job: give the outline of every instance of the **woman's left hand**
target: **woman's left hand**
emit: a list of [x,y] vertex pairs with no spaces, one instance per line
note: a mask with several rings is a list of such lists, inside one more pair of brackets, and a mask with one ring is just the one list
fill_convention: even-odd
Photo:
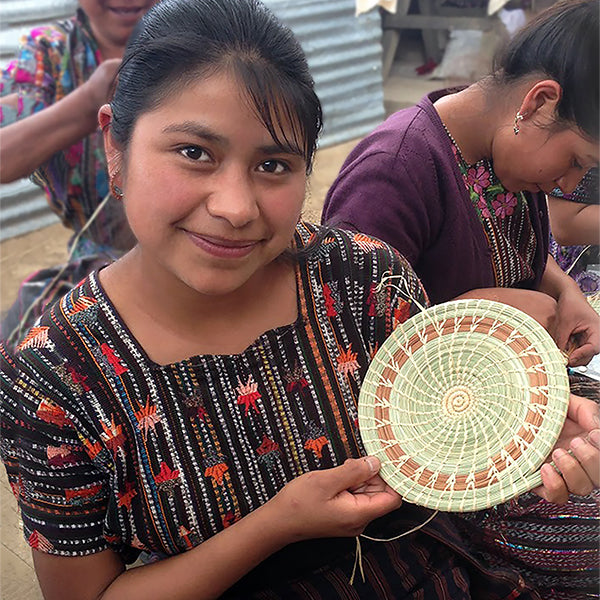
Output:
[[600,352],[600,317],[592,307],[584,295],[578,290],[570,290],[558,296],[558,315],[556,333],[558,346],[569,354],[569,366],[575,366],[586,365],[594,356]]
[[569,494],[586,495],[600,485],[600,410],[598,404],[592,400],[571,394],[567,416],[563,429],[549,459],[553,461],[555,466],[548,463],[541,467],[542,485],[532,491],[550,502],[561,504],[568,500]]

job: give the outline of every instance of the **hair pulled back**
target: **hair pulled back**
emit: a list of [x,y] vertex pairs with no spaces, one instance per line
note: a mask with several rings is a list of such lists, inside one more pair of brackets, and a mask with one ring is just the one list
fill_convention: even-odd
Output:
[[162,0],[143,16],[129,40],[120,69],[111,105],[112,111],[111,134],[117,143],[126,150],[139,116],[156,108],[173,93],[182,90],[187,84],[223,71],[234,75],[245,90],[250,103],[276,143],[285,144],[297,149],[304,157],[309,171],[322,124],[321,108],[302,48],[289,28],[283,24],[259,0]]
[[563,90],[557,109],[557,117],[559,121],[576,124],[583,133],[595,141],[599,139],[599,38],[600,34],[599,19],[600,0],[562,0],[541,13],[515,35],[495,61],[494,68],[496,81],[502,84],[511,83],[529,75],[542,74],[558,82]]

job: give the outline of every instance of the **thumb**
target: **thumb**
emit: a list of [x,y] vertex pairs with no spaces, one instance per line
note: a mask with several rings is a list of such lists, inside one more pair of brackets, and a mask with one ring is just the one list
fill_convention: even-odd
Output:
[[380,465],[380,460],[373,456],[369,456],[357,459],[347,459],[343,465],[328,470],[328,484],[330,484],[336,494],[348,489],[361,485],[373,477],[379,471]]
[[587,432],[600,427],[599,405],[593,400],[572,394],[571,393],[568,408],[568,417],[574,421]]

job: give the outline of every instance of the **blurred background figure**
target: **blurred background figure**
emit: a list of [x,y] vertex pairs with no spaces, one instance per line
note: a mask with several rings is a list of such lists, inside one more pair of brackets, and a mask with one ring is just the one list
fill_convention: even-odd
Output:
[[572,194],[564,194],[557,187],[548,198],[552,237],[550,243],[550,251],[561,268],[575,280],[584,294],[592,294],[600,291],[600,201],[598,186],[598,168],[589,170]]
[[107,101],[127,41],[137,22],[156,0],[119,0],[116,7],[110,6],[103,0],[80,0],[76,14],[70,19],[38,27],[23,37],[17,56],[3,71],[0,83],[0,109],[1,143],[0,182],[7,183],[27,176],[44,189],[50,206],[66,226],[75,232],[70,242],[68,262],[60,267],[43,269],[31,275],[21,284],[17,299],[2,321],[0,336],[13,346],[48,304],[63,294],[95,268],[113,260],[132,247],[134,240],[125,220],[121,204],[110,195],[101,133],[97,125],[98,108]]

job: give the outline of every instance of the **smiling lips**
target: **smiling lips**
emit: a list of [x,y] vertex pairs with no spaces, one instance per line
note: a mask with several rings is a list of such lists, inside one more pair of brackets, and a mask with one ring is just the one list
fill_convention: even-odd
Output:
[[192,233],[186,230],[186,234],[195,245],[213,256],[220,258],[241,258],[246,256],[251,253],[254,248],[258,245],[259,241],[249,241],[245,240],[241,241],[231,240]]
[[129,20],[137,20],[143,13],[144,9],[140,7],[135,7],[123,6],[121,7],[117,6],[115,7],[109,7],[109,10],[116,15],[122,18]]

